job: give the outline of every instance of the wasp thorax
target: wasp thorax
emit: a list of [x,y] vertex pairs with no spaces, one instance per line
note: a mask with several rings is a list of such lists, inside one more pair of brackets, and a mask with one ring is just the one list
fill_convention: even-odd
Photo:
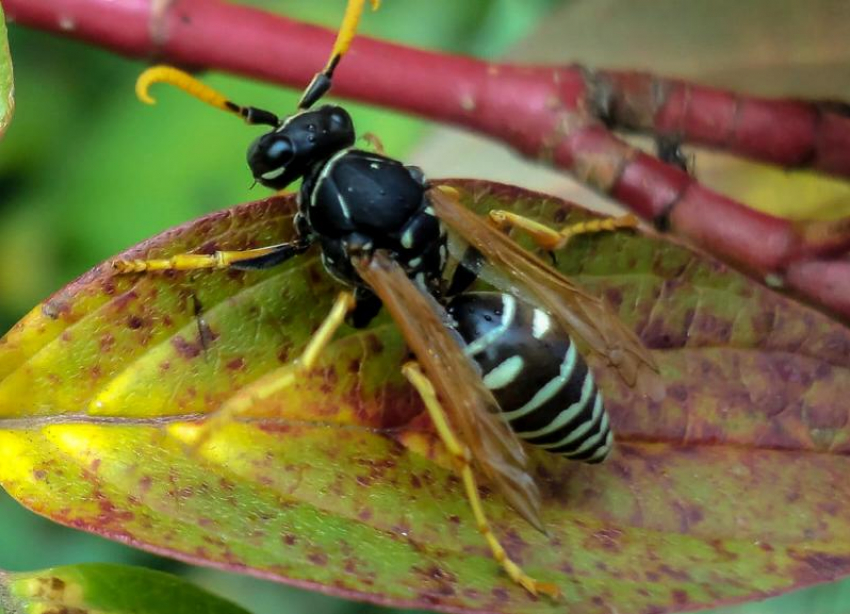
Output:
[[321,165],[338,152],[354,144],[355,138],[353,123],[348,113],[339,106],[327,105],[315,110],[301,112],[288,118],[276,129],[259,137],[249,148],[247,157],[249,166],[255,179],[262,184],[273,189],[281,189],[303,176],[315,165]]

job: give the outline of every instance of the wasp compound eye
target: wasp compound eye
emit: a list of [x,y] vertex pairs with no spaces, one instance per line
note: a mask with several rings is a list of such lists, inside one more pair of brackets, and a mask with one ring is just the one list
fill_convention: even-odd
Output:
[[353,133],[354,131],[353,123],[350,115],[344,108],[328,105],[328,123],[331,130],[338,133]]
[[249,148],[247,157],[248,163],[254,177],[262,182],[272,181],[284,174],[288,165],[294,157],[294,149],[292,141],[287,137],[275,132],[261,136],[253,142]]

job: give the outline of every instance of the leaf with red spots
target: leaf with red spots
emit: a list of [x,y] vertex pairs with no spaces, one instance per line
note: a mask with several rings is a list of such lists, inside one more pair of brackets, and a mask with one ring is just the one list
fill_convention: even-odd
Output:
[[[10,493],[33,510],[60,522],[174,557],[381,603],[469,612],[553,612],[553,603],[532,598],[508,580],[492,560],[417,399],[397,369],[406,357],[405,344],[385,313],[367,331],[341,330],[315,371],[269,396],[269,377],[297,356],[328,310],[338,289],[312,252],[278,268],[260,272],[208,272],[116,277],[98,267],[40,305],[0,341],[0,480]],[[848,405],[850,394],[850,333],[846,328],[719,265],[665,240],[625,232],[577,237],[558,257],[560,269],[609,301],[654,352],[669,392],[660,404],[636,397],[612,374],[597,368],[597,378],[607,397],[618,444],[608,463],[587,467],[531,450],[532,470],[542,490],[545,536],[526,525],[491,488],[483,487],[486,510],[508,551],[533,575],[562,587],[565,607],[575,614],[611,612],[671,612],[761,597],[850,574],[850,517],[843,511],[850,499]],[[279,242],[289,238],[293,199],[279,197],[211,215],[165,233],[129,251],[124,257],[157,257],[190,250],[236,249]],[[493,184],[464,182],[466,204],[474,209],[507,208],[557,225],[589,214],[552,198]],[[253,401],[250,412],[217,428],[201,447],[192,447],[199,419],[233,398]]]
[[219,597],[212,595],[177,577],[160,572],[142,568],[111,564],[79,564],[31,572],[0,572],[0,611],[4,614],[54,613],[75,614],[193,614],[201,612],[207,614],[247,614],[245,610]]

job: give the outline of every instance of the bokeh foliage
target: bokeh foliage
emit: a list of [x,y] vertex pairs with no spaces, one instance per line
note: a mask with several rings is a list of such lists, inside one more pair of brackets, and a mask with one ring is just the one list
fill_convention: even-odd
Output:
[[135,566],[91,563],[45,569],[37,571],[12,573],[0,572],[0,614],[74,613],[93,612],[102,614],[249,614],[244,610],[230,602],[210,594],[175,576]]
[[14,85],[12,64],[8,45],[5,21],[2,6],[0,6],[0,138],[4,134],[5,130],[12,118],[14,109]]

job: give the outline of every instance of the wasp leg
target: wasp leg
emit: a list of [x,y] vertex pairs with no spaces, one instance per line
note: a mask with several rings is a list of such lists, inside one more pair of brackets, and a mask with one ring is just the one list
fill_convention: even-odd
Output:
[[505,230],[514,227],[524,232],[541,248],[547,251],[554,251],[564,248],[572,237],[583,234],[611,231],[626,228],[637,228],[638,220],[632,213],[619,217],[608,217],[580,222],[565,227],[559,231],[552,229],[545,225],[531,219],[503,210],[494,210],[489,212],[489,221],[498,228]]
[[191,445],[196,451],[221,428],[249,410],[253,405],[276,394],[292,385],[303,373],[312,369],[348,315],[355,308],[355,297],[350,291],[344,291],[339,294],[331,310],[302,353],[296,360],[284,367],[267,374],[244,389],[230,399],[204,422],[198,431]]
[[483,509],[471,465],[471,452],[458,438],[451,429],[446,415],[427,376],[423,373],[418,363],[408,362],[402,367],[402,372],[415,388],[423,400],[440,438],[454,459],[456,468],[462,479],[472,511],[477,523],[478,529],[487,542],[495,559],[513,581],[521,585],[533,595],[541,593],[557,599],[560,595],[558,587],[550,583],[539,582],[526,574],[508,555],[493,533]]
[[480,252],[469,246],[465,251],[460,261],[457,265],[449,283],[449,287],[446,291],[446,296],[456,296],[467,290],[477,279],[483,265],[483,259]]
[[362,329],[366,327],[375,318],[382,308],[382,302],[378,296],[370,290],[362,286],[357,286],[354,291],[355,301],[355,307],[349,312],[347,321],[353,328]]
[[111,263],[114,270],[120,274],[159,271],[236,268],[241,269],[256,269],[269,268],[280,264],[294,256],[305,252],[310,246],[305,240],[287,243],[240,251],[217,251],[212,254],[179,254],[166,259],[115,260]]
[[385,149],[382,140],[375,134],[371,132],[365,132],[358,137],[366,142],[375,152],[381,155],[385,155]]

